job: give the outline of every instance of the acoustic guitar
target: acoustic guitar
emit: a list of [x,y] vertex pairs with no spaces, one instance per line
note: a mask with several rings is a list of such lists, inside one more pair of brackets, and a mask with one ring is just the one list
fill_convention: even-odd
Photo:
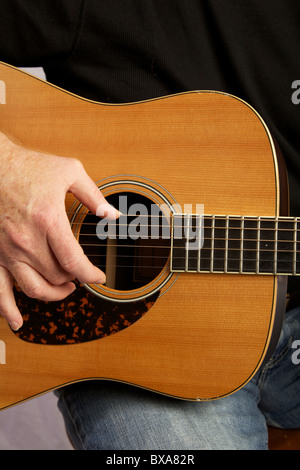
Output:
[[81,98],[4,63],[0,64],[0,130],[24,147],[52,154],[79,159],[107,199],[122,211],[122,216],[112,225],[90,212],[69,193],[66,198],[66,209],[74,235],[91,261],[107,273],[106,285],[78,285],[73,294],[60,302],[44,302],[29,298],[15,285],[15,297],[25,323],[19,331],[13,332],[4,319],[0,318],[0,408],[4,408],[40,394],[77,381],[100,379],[118,381],[186,400],[212,400],[231,394],[245,385],[260,367],[276,345],[285,307],[287,276],[300,274],[299,221],[287,216],[286,174],[272,137],[265,123],[253,108],[237,97],[214,91],[194,91],[141,102],[116,105],[100,103]]

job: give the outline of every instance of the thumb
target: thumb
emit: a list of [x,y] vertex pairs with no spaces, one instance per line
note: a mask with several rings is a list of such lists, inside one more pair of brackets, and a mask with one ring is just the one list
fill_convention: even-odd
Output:
[[17,330],[23,325],[23,320],[20,312],[17,307],[14,296],[13,289],[13,279],[10,273],[4,266],[0,266],[0,315],[3,316],[10,325],[13,330]]

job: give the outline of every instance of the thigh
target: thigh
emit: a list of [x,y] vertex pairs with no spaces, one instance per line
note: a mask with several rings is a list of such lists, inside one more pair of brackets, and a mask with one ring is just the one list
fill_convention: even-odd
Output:
[[256,383],[250,383],[240,391],[228,397],[211,402],[189,402],[175,399],[117,382],[91,381],[76,384],[66,387],[57,392],[59,396],[59,407],[64,417],[69,437],[76,449],[161,450],[244,449],[267,449],[267,430],[264,417],[257,407],[258,397]]
[[299,356],[293,346],[295,341],[300,339],[300,306],[286,313],[284,322],[279,341],[273,355],[269,361],[259,374],[258,383],[261,397],[259,406],[264,414],[269,425],[284,428],[300,428],[300,365],[297,360]]

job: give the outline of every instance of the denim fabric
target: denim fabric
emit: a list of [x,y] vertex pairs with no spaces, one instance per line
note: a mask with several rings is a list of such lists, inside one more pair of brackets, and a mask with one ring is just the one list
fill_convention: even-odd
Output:
[[263,369],[257,376],[257,382],[260,392],[260,401],[259,405],[266,418],[268,424],[275,427],[284,428],[300,428],[300,364],[295,363],[295,354],[299,360],[299,354],[297,355],[297,349],[293,348],[293,343],[300,340],[300,307],[287,312],[280,338],[275,351],[272,357]]
[[91,381],[78,383],[64,388],[56,392],[59,397],[58,405],[64,417],[68,434],[75,449],[138,450],[193,450],[226,449],[237,450],[248,449],[267,450],[268,446],[267,424],[280,427],[300,427],[300,365],[293,364],[292,357],[293,352],[292,345],[294,339],[300,339],[300,307],[287,313],[279,341],[274,354],[265,366],[243,389],[228,397],[216,401],[206,402],[187,402],[163,396],[116,382]]

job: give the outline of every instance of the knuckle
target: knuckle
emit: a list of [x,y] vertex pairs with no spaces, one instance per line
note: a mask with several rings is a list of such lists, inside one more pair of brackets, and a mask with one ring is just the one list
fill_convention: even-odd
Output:
[[81,260],[79,257],[75,256],[71,257],[73,258],[67,258],[61,261],[61,265],[64,270],[68,272],[76,272],[80,266],[81,262]]
[[74,276],[60,273],[58,274],[50,275],[48,279],[49,281],[54,286],[60,286],[70,281],[74,278]]
[[22,290],[28,297],[36,299],[44,299],[44,290],[41,285],[36,284],[32,284],[28,286],[23,286]]
[[43,207],[36,207],[31,210],[31,217],[35,225],[43,229],[47,230],[47,228],[56,224],[57,219],[57,215],[53,208],[54,207],[48,206],[50,205],[46,205]]
[[13,286],[13,282],[12,277],[5,268],[1,266],[0,275],[0,304],[2,303],[2,299],[6,297],[8,294],[9,290],[11,290]]
[[70,165],[73,172],[80,173],[80,172],[84,171],[84,167],[81,161],[75,158],[69,158],[68,160]]
[[[25,251],[30,250],[32,243],[32,238],[28,232],[27,234],[26,228],[21,226],[17,227],[12,221],[8,220],[3,224],[3,228],[0,245],[7,245],[9,242],[9,246],[13,246],[17,248],[20,248]],[[4,248],[3,252],[7,251]]]

